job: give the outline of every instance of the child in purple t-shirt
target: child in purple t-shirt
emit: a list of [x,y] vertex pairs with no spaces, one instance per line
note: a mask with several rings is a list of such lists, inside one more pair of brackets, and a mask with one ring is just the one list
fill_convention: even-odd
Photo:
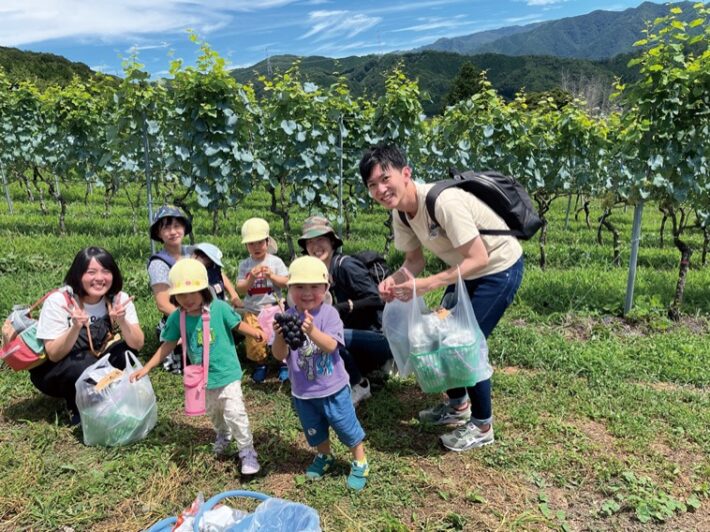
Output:
[[333,428],[341,442],[351,449],[353,459],[347,485],[358,492],[366,485],[369,469],[363,443],[365,434],[357,418],[352,402],[348,376],[338,350],[344,345],[342,321],[334,307],[323,302],[328,289],[329,274],[325,264],[317,258],[308,256],[296,259],[289,267],[288,284],[288,293],[295,306],[286,312],[299,316],[303,321],[302,329],[306,337],[305,343],[297,349],[290,349],[284,338],[284,333],[278,323],[274,322],[275,337],[272,349],[273,354],[278,360],[287,361],[294,405],[302,425],[307,442],[319,452],[306,471],[306,476],[311,479],[320,479],[334,464],[329,435],[329,427]]

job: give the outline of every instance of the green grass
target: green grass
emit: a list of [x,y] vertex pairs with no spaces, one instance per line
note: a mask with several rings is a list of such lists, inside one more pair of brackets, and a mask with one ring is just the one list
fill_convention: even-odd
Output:
[[[368,436],[366,447],[372,468],[368,488],[357,496],[345,488],[348,452],[339,442],[335,447],[339,460],[334,474],[317,484],[307,483],[302,473],[312,458],[290,404],[289,387],[279,387],[273,370],[263,387],[244,382],[247,406],[264,473],[249,483],[241,482],[235,457],[219,460],[211,455],[212,432],[208,419],[183,416],[181,379],[157,370],[151,374],[160,409],[158,425],[144,441],[124,448],[108,449],[82,446],[80,431],[69,427],[61,404],[34,391],[27,374],[0,369],[0,530],[57,530],[67,526],[77,530],[138,530],[180,511],[201,491],[207,497],[227,489],[253,489],[309,504],[318,510],[325,530],[522,530],[639,529],[647,523],[662,523],[667,530],[710,529],[710,376],[709,363],[710,269],[699,264],[702,234],[692,230],[686,238],[696,248],[687,282],[681,322],[675,324],[665,317],[677,280],[679,254],[671,245],[659,248],[660,215],[650,206],[644,214],[635,307],[629,318],[621,318],[627,269],[612,267],[610,237],[597,246],[595,231],[574,220],[565,231],[563,200],[551,210],[547,269],[540,270],[537,239],[525,243],[526,273],[519,295],[490,340],[490,357],[497,370],[493,377],[496,445],[464,454],[445,453],[435,438],[444,430],[419,425],[415,413],[437,399],[422,393],[413,380],[389,380],[357,410]],[[57,207],[48,202],[50,213],[45,216],[14,187],[15,215],[8,215],[6,204],[0,204],[0,314],[7,314],[14,303],[28,303],[60,283],[73,256],[83,245],[102,245],[115,255],[124,274],[126,290],[134,296],[147,339],[145,358],[157,347],[152,325],[159,318],[151,299],[144,266],[149,253],[145,211],[139,212],[138,234],[133,233],[130,207],[122,195],[105,217],[100,189],[83,205],[83,186],[65,189],[69,204],[66,235],[57,233]],[[222,247],[230,276],[247,253],[239,241],[239,227],[246,218],[259,214],[269,219],[283,255],[287,252],[280,221],[268,213],[268,197],[257,191],[247,203],[219,218],[220,234],[211,236],[211,218],[194,206],[196,240],[208,240]],[[375,207],[357,216],[345,251],[385,248],[385,212]],[[622,259],[627,262],[632,212],[617,211],[611,218],[622,234]],[[293,210],[296,228],[311,213]],[[391,250],[388,258],[394,267],[402,256]],[[440,293],[426,297],[434,305]]]

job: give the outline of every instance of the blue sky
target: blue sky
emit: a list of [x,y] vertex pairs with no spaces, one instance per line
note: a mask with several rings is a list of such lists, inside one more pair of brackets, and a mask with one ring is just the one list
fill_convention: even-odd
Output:
[[250,66],[269,55],[290,54],[341,57],[412,49],[433,42],[441,37],[453,37],[496,28],[580,15],[597,9],[620,10],[639,5],[639,0],[371,0],[74,0],[0,0],[0,45],[58,54],[71,60],[84,62],[93,69],[121,75],[121,59],[136,51],[140,60],[154,77],[166,75],[171,58],[180,58],[191,65],[198,48],[188,40],[186,29],[192,29],[235,67]]

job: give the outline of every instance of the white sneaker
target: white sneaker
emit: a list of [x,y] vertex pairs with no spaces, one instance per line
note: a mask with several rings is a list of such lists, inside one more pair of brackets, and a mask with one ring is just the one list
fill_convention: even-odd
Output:
[[224,434],[218,433],[213,446],[213,453],[217,456],[222,456],[226,454],[229,446],[231,442],[231,438],[229,434]]
[[257,459],[257,453],[253,447],[249,447],[240,451],[239,455],[241,459],[241,475],[254,475],[260,471],[260,465]]
[[[353,405],[356,406],[363,400],[367,399],[371,397],[371,390],[369,380],[365,379],[361,383],[354,385],[351,390],[351,397]],[[363,382],[365,383],[363,386]]]
[[464,409],[460,410],[450,406],[447,400],[430,408],[419,411],[418,415],[420,422],[433,425],[450,425],[457,426],[466,424],[471,419],[471,414],[470,403],[468,403]]
[[470,422],[451,432],[443,435],[439,438],[444,446],[451,451],[459,452],[488,445],[494,443],[494,434],[492,426],[484,432]]

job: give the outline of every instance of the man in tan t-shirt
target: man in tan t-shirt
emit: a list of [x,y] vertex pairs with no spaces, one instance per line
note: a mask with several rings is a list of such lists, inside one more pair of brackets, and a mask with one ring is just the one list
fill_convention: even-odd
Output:
[[[395,145],[379,145],[366,150],[360,162],[361,177],[371,196],[377,203],[393,211],[394,246],[406,254],[402,268],[379,284],[380,295],[387,302],[396,298],[407,302],[414,294],[411,280],[404,280],[409,272],[415,278],[416,296],[446,286],[443,303],[454,290],[460,268],[479,325],[484,335],[488,337],[511,302],[521,283],[523,274],[522,248],[515,237],[480,235],[479,228],[508,230],[507,225],[493,210],[473,195],[458,188],[450,188],[443,191],[436,201],[435,210],[437,224],[429,218],[425,204],[426,195],[432,185],[415,183],[412,179],[412,171],[401,151]],[[443,446],[454,451],[463,451],[493,443],[491,383],[488,379],[470,387],[447,390],[449,401],[419,412],[419,421],[432,424],[461,426],[452,432],[441,436]],[[417,277],[425,268],[424,247],[447,264],[448,268],[433,275]],[[409,224],[405,224],[394,210],[404,213]]]

